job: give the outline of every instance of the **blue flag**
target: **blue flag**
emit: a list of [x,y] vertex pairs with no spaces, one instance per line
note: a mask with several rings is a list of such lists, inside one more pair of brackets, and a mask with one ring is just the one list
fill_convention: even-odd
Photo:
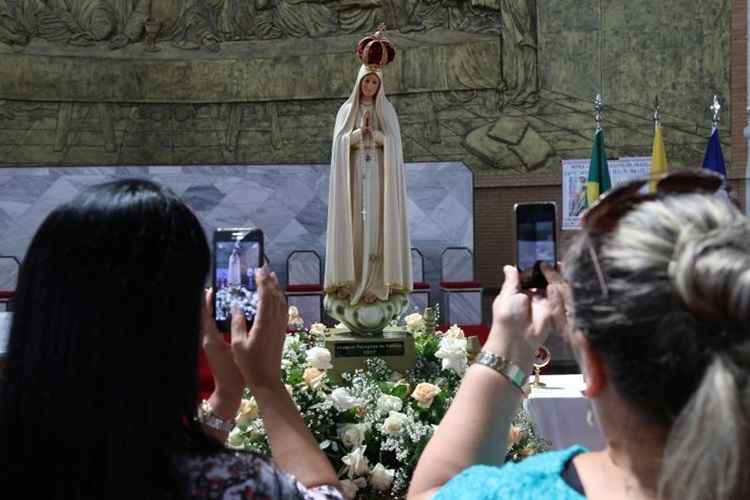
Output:
[[725,177],[726,177],[726,172],[725,163],[719,139],[719,135],[718,128],[714,128],[705,153],[703,164],[703,168],[713,171]]

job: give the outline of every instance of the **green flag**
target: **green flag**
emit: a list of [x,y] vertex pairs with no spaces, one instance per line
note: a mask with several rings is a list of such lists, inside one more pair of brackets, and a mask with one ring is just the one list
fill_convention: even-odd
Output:
[[595,134],[586,186],[587,190],[587,206],[592,206],[599,196],[611,188],[611,184],[606,155],[603,129],[598,129]]

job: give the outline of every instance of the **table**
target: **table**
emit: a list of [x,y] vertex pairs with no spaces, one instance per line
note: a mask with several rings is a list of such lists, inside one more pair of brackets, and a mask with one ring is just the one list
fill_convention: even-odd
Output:
[[563,449],[575,444],[580,444],[591,450],[602,450],[605,446],[605,441],[598,425],[593,415],[589,413],[591,407],[588,400],[583,396],[581,391],[586,387],[581,374],[572,375],[543,375],[539,378],[548,386],[541,388],[533,388],[531,394],[524,402],[524,407],[531,419],[538,435],[551,443],[553,449]]

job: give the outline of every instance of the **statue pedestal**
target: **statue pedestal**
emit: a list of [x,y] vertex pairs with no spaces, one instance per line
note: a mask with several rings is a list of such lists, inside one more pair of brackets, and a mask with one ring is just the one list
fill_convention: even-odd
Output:
[[327,371],[330,378],[337,382],[341,382],[341,375],[345,372],[364,368],[365,360],[377,357],[383,359],[391,369],[402,373],[415,367],[416,358],[414,337],[402,328],[396,327],[388,327],[380,334],[365,337],[355,335],[343,329],[336,330],[326,338],[325,347],[331,352],[333,368]]

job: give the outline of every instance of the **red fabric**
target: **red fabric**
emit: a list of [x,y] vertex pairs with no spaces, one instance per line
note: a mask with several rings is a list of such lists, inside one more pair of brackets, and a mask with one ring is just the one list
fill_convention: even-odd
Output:
[[414,282],[413,285],[413,289],[416,290],[421,290],[430,289],[430,287],[429,283],[421,282]]
[[481,288],[482,287],[481,283],[474,281],[467,281],[465,282],[441,282],[440,284],[441,288],[452,289]]
[[296,285],[288,285],[286,291],[289,292],[315,292],[322,291],[322,286],[319,284],[300,284]]
[[10,299],[14,298],[15,294],[15,290],[0,290],[0,300],[5,299]]

